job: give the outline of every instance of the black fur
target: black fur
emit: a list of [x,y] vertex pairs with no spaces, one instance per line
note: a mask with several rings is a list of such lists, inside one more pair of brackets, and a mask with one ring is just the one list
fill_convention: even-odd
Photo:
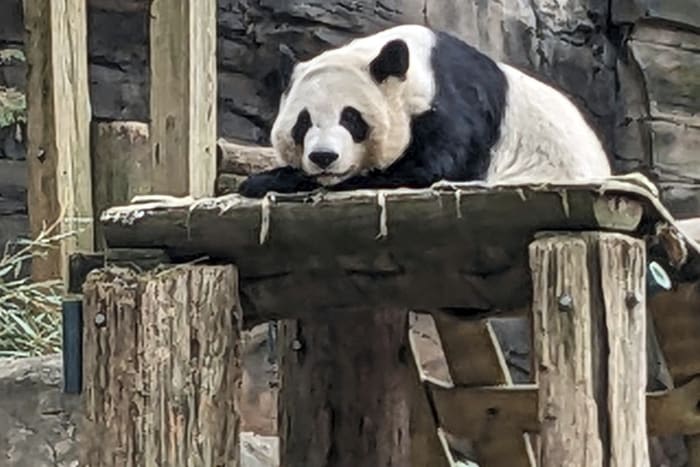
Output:
[[[436,45],[432,55],[432,64],[437,83],[437,90],[431,110],[414,118],[412,122],[412,139],[403,156],[385,171],[376,170],[363,176],[354,177],[327,189],[342,190],[364,188],[394,188],[401,187],[420,188],[427,187],[440,180],[461,181],[479,180],[484,178],[490,162],[490,149],[498,140],[506,103],[507,85],[506,77],[493,60],[458,39],[447,34],[438,32]],[[267,180],[273,183],[267,186],[267,191],[287,192],[307,191],[301,187],[310,186],[308,177],[297,174],[285,181],[280,177]],[[242,184],[239,192],[248,197],[265,192],[262,174],[250,178],[248,182]],[[300,184],[294,187],[294,180]]]
[[302,145],[306,135],[312,125],[311,117],[307,109],[303,109],[299,114],[292,130],[292,138],[296,145]]
[[355,143],[359,143],[367,139],[369,131],[369,127],[359,111],[350,105],[342,110],[339,124],[346,128],[352,137]]
[[369,65],[370,74],[377,83],[381,83],[390,77],[396,77],[404,79],[409,67],[409,49],[405,41],[397,39],[389,42],[383,47],[378,55]]

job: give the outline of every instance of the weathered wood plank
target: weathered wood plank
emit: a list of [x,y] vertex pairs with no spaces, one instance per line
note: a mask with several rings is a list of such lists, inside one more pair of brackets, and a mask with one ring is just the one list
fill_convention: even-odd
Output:
[[[487,320],[472,322],[462,320],[459,316],[448,313],[434,313],[435,322],[442,341],[452,380],[455,385],[475,386],[494,385],[512,386],[512,380],[498,341],[491,325]],[[468,432],[466,438],[473,442],[478,460],[485,465],[496,467],[528,467],[535,465],[529,440],[521,429],[515,429],[508,423],[500,423],[493,415],[487,424],[480,423],[483,408],[476,406],[450,405],[460,401],[451,399],[441,392],[436,393],[434,388],[432,396],[435,401],[442,427],[453,436],[463,436],[463,425],[470,425],[475,429]],[[454,418],[457,413],[459,422]]]
[[83,388],[84,419],[80,428],[80,465],[94,467],[113,467],[145,465],[143,454],[144,417],[132,418],[132,414],[145,414],[147,387],[141,368],[145,365],[143,354],[143,341],[138,338],[143,328],[140,300],[143,285],[136,274],[128,270],[101,270],[90,273],[84,287]]
[[144,465],[164,465],[176,467],[206,467],[220,465],[238,465],[239,417],[236,401],[241,380],[240,349],[242,314],[237,294],[237,273],[234,266],[181,266],[153,275],[145,286],[141,299],[143,327],[143,346],[149,390],[149,397],[143,416],[143,422],[147,427],[144,438]]
[[[439,337],[429,314],[409,312],[409,343],[412,357],[411,376],[407,382],[412,385],[413,393],[412,397],[410,426],[411,440],[411,466],[451,467],[454,460],[447,444],[440,431],[424,386],[427,379],[435,378],[435,374],[428,374],[426,364],[434,362],[434,372],[449,380],[449,375],[446,364],[443,369],[440,364],[445,362],[444,355],[440,346]],[[419,321],[422,321],[420,327],[433,335],[437,342],[431,342],[424,336],[419,335],[417,327]]]
[[271,169],[282,165],[282,161],[272,147],[258,146],[243,144],[221,138],[217,140],[217,164],[219,173],[230,173],[242,175],[248,175]]
[[[319,194],[315,196],[279,196],[267,201],[251,200],[234,195],[204,200],[155,203],[110,209],[102,218],[108,243],[112,247],[166,247],[173,258],[206,256],[233,262],[240,268],[246,311],[265,319],[288,318],[321,309],[344,309],[391,306],[413,309],[469,308],[464,314],[493,313],[527,306],[531,294],[530,279],[525,254],[527,242],[536,231],[546,229],[598,230],[602,228],[594,212],[594,204],[600,199],[617,193],[595,184],[575,187],[488,187],[472,184],[455,189],[368,191]],[[321,276],[326,286],[299,290],[299,282],[316,281]],[[630,199],[643,202],[636,194],[630,194]]]
[[615,234],[605,234],[598,239],[600,274],[607,340],[607,390],[607,415],[610,428],[610,467],[649,466],[650,461],[648,448],[646,407],[647,367],[646,251],[646,243],[642,240]]
[[646,409],[644,395],[646,384],[645,322],[643,286],[646,256],[644,242],[618,234],[555,234],[544,236],[530,245],[530,265],[533,272],[533,346],[539,395],[538,416],[540,423],[538,458],[543,467],[567,465],[603,466],[649,465],[646,435]]
[[152,160],[155,192],[172,195],[201,197],[213,194],[216,176],[217,92],[216,57],[216,0],[196,0],[185,2],[173,2],[165,0],[154,0],[151,4],[150,50],[151,54],[151,89],[150,100]]
[[413,382],[410,381],[412,360],[408,343],[407,312],[391,310],[368,310],[355,313],[332,313],[332,320],[321,317],[307,323],[302,320],[281,322],[279,335],[280,361],[279,425],[280,429],[280,464],[289,467],[340,467],[373,466],[402,467],[411,465],[410,430],[410,413]]
[[[456,436],[474,439],[484,433],[491,431],[513,431],[537,433],[540,429],[537,410],[538,400],[538,387],[533,385],[468,387],[464,386],[446,387],[432,383],[429,388],[443,428]],[[700,434],[700,416],[695,407],[700,397],[700,376],[675,389],[648,393],[646,399],[648,433],[653,436],[660,436],[681,434],[690,435]]]
[[[151,149],[149,143],[148,124],[140,122],[93,122],[91,128],[91,148],[93,171],[94,197],[94,211],[97,218],[107,208],[130,203],[134,196],[154,194],[154,168],[151,163]],[[96,242],[99,249],[106,247],[99,222],[95,229]]]
[[73,234],[61,242],[60,248],[53,250],[44,258],[38,258],[33,261],[32,276],[37,280],[68,276],[68,257],[74,250],[91,251],[94,247],[92,194],[89,138],[90,112],[87,61],[87,22],[85,1],[59,0],[48,2],[41,0],[29,0],[24,3],[24,15],[27,33],[26,55],[29,67],[27,87],[28,141],[27,155],[29,175],[28,206],[32,236],[36,237],[47,226],[61,219],[60,232]]
[[81,465],[97,467],[155,465],[167,465],[175,467],[202,467],[216,465],[238,465],[238,416],[235,403],[240,382],[239,342],[242,316],[236,292],[237,276],[233,266],[179,266],[157,273],[138,274],[128,269],[112,268],[95,271],[90,274],[84,288],[85,311],[84,352],[85,421],[81,428]]

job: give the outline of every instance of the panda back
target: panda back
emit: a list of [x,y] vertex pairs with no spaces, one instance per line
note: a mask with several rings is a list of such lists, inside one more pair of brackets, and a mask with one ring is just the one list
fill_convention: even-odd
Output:
[[508,65],[498,64],[509,83],[499,142],[492,149],[491,162],[486,179],[492,182],[538,182],[571,181],[609,177],[611,172],[608,158],[597,135],[587,122],[581,112],[569,98],[554,88]]

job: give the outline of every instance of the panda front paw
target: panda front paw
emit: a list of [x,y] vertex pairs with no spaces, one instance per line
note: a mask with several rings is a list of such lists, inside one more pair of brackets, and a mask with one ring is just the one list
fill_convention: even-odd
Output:
[[268,192],[285,193],[292,193],[312,191],[320,187],[315,181],[304,174],[301,170],[290,167],[282,167],[250,176],[239,186],[238,193],[243,196],[251,198],[263,198]]

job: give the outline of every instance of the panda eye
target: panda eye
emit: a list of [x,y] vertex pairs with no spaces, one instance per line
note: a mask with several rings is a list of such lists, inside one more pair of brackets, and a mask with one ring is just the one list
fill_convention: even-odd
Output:
[[311,128],[312,124],[310,115],[308,111],[305,109],[299,113],[296,123],[292,129],[291,135],[296,145],[302,145],[307,132]]
[[340,124],[347,129],[356,143],[360,143],[366,139],[369,131],[369,127],[359,111],[353,107],[345,107],[341,113]]

